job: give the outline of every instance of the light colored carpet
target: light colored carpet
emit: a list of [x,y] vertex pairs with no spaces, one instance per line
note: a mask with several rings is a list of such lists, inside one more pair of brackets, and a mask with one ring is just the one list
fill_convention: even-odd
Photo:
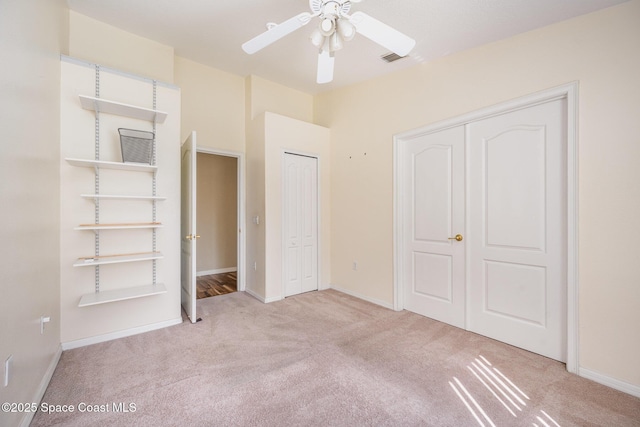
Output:
[[[241,292],[197,301],[202,322],[193,325],[186,323],[157,331],[64,352],[42,402],[50,405],[75,405],[75,413],[36,414],[31,426],[474,426],[480,425],[466,404],[485,426],[564,426],[640,426],[640,400],[568,373],[561,363],[407,312],[394,312],[331,290],[304,294],[266,305]],[[103,406],[104,413],[78,412],[82,403]],[[135,412],[113,412],[120,404],[135,404]]]

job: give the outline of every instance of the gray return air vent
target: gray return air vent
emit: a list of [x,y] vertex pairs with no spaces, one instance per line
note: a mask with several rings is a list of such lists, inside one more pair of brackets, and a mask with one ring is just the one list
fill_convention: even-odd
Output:
[[381,59],[388,63],[390,63],[406,57],[407,56],[400,56],[395,53],[389,53],[382,56],[381,55]]

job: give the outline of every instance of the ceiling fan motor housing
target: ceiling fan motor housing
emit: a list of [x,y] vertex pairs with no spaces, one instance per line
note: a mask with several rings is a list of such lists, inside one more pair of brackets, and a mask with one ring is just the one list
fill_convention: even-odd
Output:
[[327,15],[333,15],[334,17],[338,17],[341,15],[345,15],[349,13],[351,5],[351,0],[310,0],[309,2],[310,8],[314,14],[318,14],[321,18]]

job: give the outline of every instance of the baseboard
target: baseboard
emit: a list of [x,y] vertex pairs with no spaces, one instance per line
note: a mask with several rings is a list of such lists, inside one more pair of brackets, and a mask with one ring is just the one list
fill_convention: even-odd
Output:
[[68,350],[117,339],[164,328],[182,323],[182,317],[178,318],[143,326],[110,333],[73,341],[62,343],[62,350]]
[[245,289],[244,292],[248,293],[248,294],[257,299],[263,303],[269,303],[279,301],[283,299],[280,297],[275,297],[269,298],[267,299],[263,297],[255,292],[249,289]]
[[237,272],[237,267],[229,267],[227,268],[223,268],[211,270],[203,271],[196,272],[196,276],[198,277],[206,275],[218,274],[225,273],[233,272]]
[[631,395],[640,398],[640,386],[633,385],[620,380],[615,379],[600,373],[587,369],[583,368],[579,368],[579,376],[593,381],[617,390]]
[[334,284],[330,284],[330,288],[335,290],[357,298],[383,307],[392,310],[394,310],[392,302],[390,303],[365,296],[356,292],[343,288]]
[[[60,359],[63,350],[61,345],[59,346],[50,363],[39,385],[33,400],[30,402],[41,402],[52,377]],[[30,424],[35,414],[34,412],[26,412],[19,425],[22,427],[28,427]]]
[[265,303],[265,299],[261,296],[252,290],[247,288],[244,292],[245,292],[263,303]]

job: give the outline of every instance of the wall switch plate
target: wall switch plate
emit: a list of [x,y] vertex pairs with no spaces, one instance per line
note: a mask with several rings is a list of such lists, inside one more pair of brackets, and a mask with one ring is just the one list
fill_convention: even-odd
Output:
[[358,270],[358,263],[359,262],[355,261],[353,263],[353,270],[356,271]]
[[49,323],[51,321],[51,317],[49,316],[41,316],[40,323],[40,333],[44,335],[45,323]]
[[9,384],[11,373],[12,373],[13,357],[11,354],[6,360],[5,362],[4,373],[4,387],[7,387]]

